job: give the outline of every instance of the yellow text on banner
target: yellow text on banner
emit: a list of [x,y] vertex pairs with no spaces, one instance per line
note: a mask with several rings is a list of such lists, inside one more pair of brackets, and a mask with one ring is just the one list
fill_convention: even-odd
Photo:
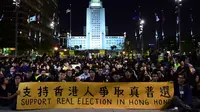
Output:
[[18,97],[17,102],[17,109],[20,110],[36,109],[55,108],[104,108],[127,109],[161,109],[168,105],[173,97],[174,91],[173,83],[167,82],[156,82],[158,83],[150,82],[144,82],[122,83],[93,83],[63,82],[39,82],[34,83],[21,83],[18,90],[22,92]]

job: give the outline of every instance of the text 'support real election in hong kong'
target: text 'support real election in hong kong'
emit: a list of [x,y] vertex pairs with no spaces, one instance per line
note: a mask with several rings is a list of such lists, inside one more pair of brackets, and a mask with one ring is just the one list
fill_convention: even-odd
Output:
[[111,108],[122,109],[126,108],[135,109],[161,109],[168,105],[173,96],[174,92],[173,84],[169,82],[165,82],[155,83],[151,82],[143,83],[138,82],[132,83],[68,83],[64,82],[58,83],[39,83],[21,83],[18,90],[22,93],[18,96],[17,103],[17,109],[20,110],[36,109],[55,108]]

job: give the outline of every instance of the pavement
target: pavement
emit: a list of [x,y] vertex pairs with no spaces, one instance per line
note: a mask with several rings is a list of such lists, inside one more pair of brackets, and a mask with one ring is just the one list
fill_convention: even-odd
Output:
[[[162,112],[164,111],[156,110],[135,110],[121,109],[45,109],[43,110],[34,110],[20,111],[21,112]],[[11,110],[7,108],[0,108],[0,112],[16,112],[13,110]]]

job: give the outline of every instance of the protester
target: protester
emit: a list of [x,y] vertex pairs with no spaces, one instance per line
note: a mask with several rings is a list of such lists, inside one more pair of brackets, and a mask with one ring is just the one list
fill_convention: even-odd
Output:
[[[4,77],[0,79],[0,86],[1,84],[0,89],[0,106],[9,106],[16,102],[16,96],[21,92],[17,91],[14,91],[18,89],[17,88],[12,90],[12,89],[11,87],[14,87],[12,86],[11,85],[10,89],[8,85],[9,83],[9,79],[5,77]],[[20,83],[20,81],[17,81],[22,79],[16,79],[15,84],[16,85]]]
[[67,80],[66,76],[66,72],[63,70],[61,70],[56,81],[61,82],[66,82],[66,78]]
[[79,81],[85,81],[89,76],[90,78],[90,74],[88,73],[89,71],[89,67],[85,67],[83,70],[83,74],[79,75],[81,76],[76,77],[76,80]]
[[179,109],[179,110],[184,112],[185,111],[191,111],[192,101],[192,90],[188,84],[186,82],[186,73],[181,73],[183,74],[179,74],[178,77],[178,83],[175,83],[174,88],[174,99],[172,101],[172,105],[173,103],[175,107],[176,105]]
[[96,76],[96,71],[93,69],[89,71],[90,76],[83,82],[99,82],[96,80],[98,80]]

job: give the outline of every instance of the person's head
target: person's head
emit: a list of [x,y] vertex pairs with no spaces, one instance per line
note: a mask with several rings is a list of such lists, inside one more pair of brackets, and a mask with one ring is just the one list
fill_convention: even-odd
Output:
[[87,74],[88,74],[89,70],[88,66],[87,68],[86,66],[83,70],[84,73]]
[[69,65],[68,61],[67,63],[64,63],[64,66],[69,66]]
[[0,79],[0,83],[1,85],[6,84],[6,86],[9,82],[8,78],[4,77],[3,77],[1,78]]
[[78,66],[75,67],[75,72],[79,72],[80,71],[80,67]]
[[199,83],[200,79],[199,75],[196,75],[195,80],[197,83],[198,81]]
[[3,72],[4,71],[0,70],[0,77],[2,75],[3,77]]
[[174,70],[174,65],[170,65],[170,70]]
[[103,74],[103,68],[99,68],[98,70],[98,74],[101,75]]
[[114,66],[112,69],[112,72],[115,72],[116,70],[116,68]]
[[65,80],[66,76],[66,72],[63,70],[61,70],[59,74],[59,79],[61,80]]
[[91,78],[95,77],[95,70],[93,69],[92,68],[89,72]]
[[147,71],[147,67],[145,65],[143,68],[144,71]]
[[148,71],[149,70],[151,69],[151,65],[148,64],[147,67]]
[[147,65],[143,62],[142,65],[144,67]]
[[47,68],[45,67],[47,66],[43,65],[42,64],[41,69],[45,70]]
[[44,76],[46,75],[46,70],[44,69],[41,70],[41,75]]
[[144,69],[144,67],[142,67],[141,66],[140,71],[143,71]]
[[16,75],[14,79],[16,85],[19,85],[20,82],[22,82],[22,78],[21,75]]
[[132,70],[127,70],[125,73],[125,77],[128,79],[130,79],[132,75]]
[[24,65],[24,63],[22,63],[21,62],[20,67],[23,67]]
[[184,84],[186,80],[186,76],[185,78],[186,75],[182,74],[179,74],[178,77],[178,83],[180,84]]
[[107,63],[105,66],[105,69],[109,69],[109,65]]
[[157,73],[153,73],[152,76],[152,80],[153,82],[157,82],[159,79],[159,77]]
[[11,67],[10,70],[10,72],[15,72],[15,68],[13,67]]
[[163,71],[164,71],[164,67],[162,66],[160,66],[160,70]]
[[72,77],[73,73],[72,70],[67,70],[67,75],[68,77]]
[[89,68],[92,68],[93,66],[93,64],[89,64]]
[[18,65],[14,62],[13,64],[12,62],[12,66],[15,67]]
[[39,75],[40,73],[39,69],[38,71],[37,69],[35,72],[35,75]]
[[115,82],[117,82],[121,79],[121,75],[120,77],[119,73],[115,72],[114,74],[113,72],[113,77],[111,78],[113,78]]
[[180,61],[180,65],[183,66],[185,65],[184,61]]
[[135,65],[136,70],[139,66],[139,64],[137,62]]
[[118,70],[123,67],[122,66],[121,64],[117,64],[116,69]]

